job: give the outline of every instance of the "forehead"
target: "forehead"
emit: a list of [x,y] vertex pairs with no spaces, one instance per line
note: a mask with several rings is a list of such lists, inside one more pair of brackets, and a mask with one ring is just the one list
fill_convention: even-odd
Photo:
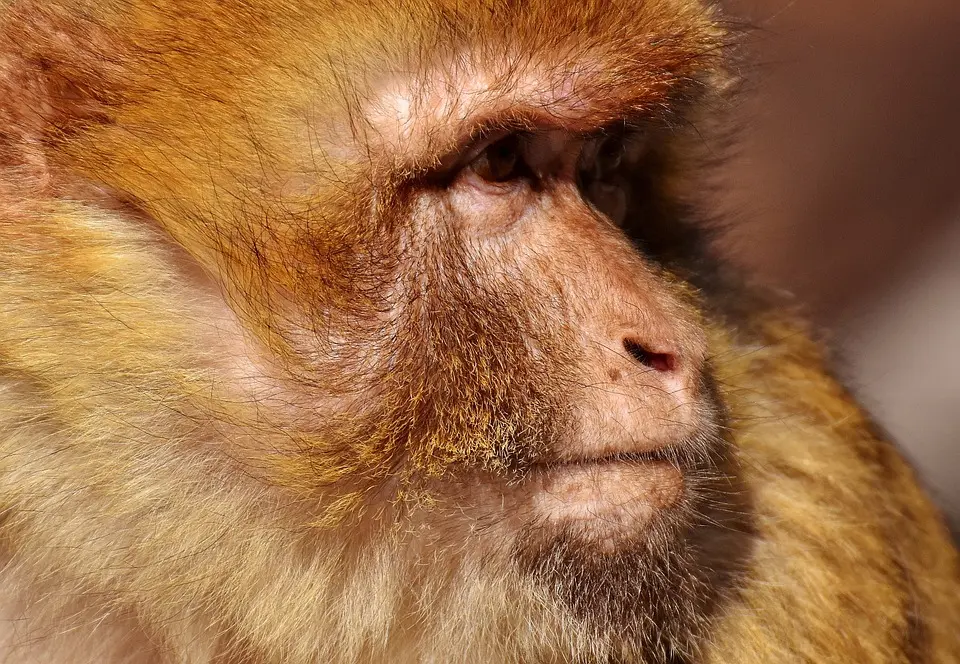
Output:
[[711,9],[694,1],[648,0],[639,2],[482,2],[468,5],[438,2],[411,8],[401,3],[391,5],[390,19],[380,18],[382,56],[368,59],[361,78],[359,117],[364,121],[365,140],[409,154],[418,147],[433,152],[470,134],[478,126],[502,123],[548,125],[573,130],[588,130],[627,116],[638,116],[669,104],[671,95],[686,84],[704,80],[717,71],[716,53],[724,38]]
[[696,0],[394,0],[372,2],[367,0],[195,0],[187,4],[175,0],[143,0],[104,4],[88,11],[95,22],[110,26],[126,47],[145,56],[140,64],[146,68],[177,66],[177,75],[185,80],[193,74],[234,86],[299,82],[323,92],[336,88],[344,99],[375,94],[395,97],[392,103],[402,115],[405,100],[414,105],[418,95],[441,102],[452,94],[486,93],[485,101],[499,93],[511,100],[531,99],[535,103],[565,101],[588,85],[616,96],[618,88],[638,88],[638,93],[655,94],[663,85],[706,69],[724,35],[711,7]]

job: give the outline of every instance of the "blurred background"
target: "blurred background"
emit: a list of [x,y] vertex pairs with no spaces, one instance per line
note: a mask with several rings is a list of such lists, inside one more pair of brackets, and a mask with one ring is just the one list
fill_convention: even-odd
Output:
[[726,0],[733,14],[755,25],[747,44],[757,65],[745,72],[752,90],[738,110],[745,120],[744,144],[728,170],[730,181],[724,192],[735,215],[725,244],[740,264],[796,295],[829,336],[840,357],[840,372],[876,417],[902,446],[957,529],[960,524],[960,2],[953,0]]

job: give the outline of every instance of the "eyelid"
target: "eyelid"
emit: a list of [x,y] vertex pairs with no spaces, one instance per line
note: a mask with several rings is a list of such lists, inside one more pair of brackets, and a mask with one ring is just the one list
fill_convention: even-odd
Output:
[[489,132],[484,132],[470,142],[465,150],[461,150],[457,162],[461,167],[465,167],[475,160],[478,156],[488,148],[513,134],[518,134],[518,138],[522,140],[520,133],[513,129],[500,129]]
[[464,168],[489,146],[511,134],[517,134],[524,148],[523,152],[526,158],[530,141],[557,131],[569,136],[579,136],[582,143],[618,132],[631,135],[635,132],[646,134],[651,121],[640,118],[624,119],[603,128],[579,131],[563,129],[547,117],[521,115],[511,118],[500,118],[477,123],[454,144],[434,163],[417,169],[418,175],[436,181],[448,181]]
[[496,129],[481,129],[460,142],[423,175],[429,179],[442,183],[451,181],[486,149],[497,142],[513,134],[522,134],[527,132],[519,131],[515,128],[500,128]]

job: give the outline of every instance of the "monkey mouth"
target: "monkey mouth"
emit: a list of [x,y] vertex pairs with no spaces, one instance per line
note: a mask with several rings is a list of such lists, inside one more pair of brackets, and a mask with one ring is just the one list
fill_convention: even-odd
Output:
[[608,465],[623,464],[642,464],[662,462],[678,462],[680,455],[675,445],[665,445],[651,450],[615,452],[594,456],[553,458],[536,460],[529,467],[541,472],[545,472],[575,468],[603,467]]
[[590,449],[573,452],[554,450],[547,450],[527,460],[526,468],[531,472],[539,474],[570,471],[580,469],[599,469],[623,465],[671,464],[681,470],[696,464],[694,451],[696,447],[693,443],[694,435],[686,435],[678,438],[672,436],[667,440],[637,444],[633,441],[602,445]]
[[653,518],[655,514],[680,502],[685,490],[685,471],[681,456],[674,447],[665,447],[639,452],[618,452],[595,456],[542,460],[532,465],[528,476],[534,489],[534,502],[536,513],[548,521],[563,523],[576,522],[606,531],[611,530],[633,529]]

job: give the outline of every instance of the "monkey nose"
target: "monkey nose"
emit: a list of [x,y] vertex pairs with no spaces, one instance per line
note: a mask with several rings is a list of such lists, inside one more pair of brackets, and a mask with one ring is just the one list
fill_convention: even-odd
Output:
[[650,349],[636,338],[632,337],[625,337],[622,343],[623,347],[627,354],[640,364],[651,369],[662,372],[671,372],[675,370],[677,366],[677,359],[675,354],[670,352],[657,352]]
[[593,359],[598,362],[600,374],[615,391],[625,393],[633,400],[642,399],[645,403],[660,402],[664,408],[671,408],[673,403],[682,410],[683,404],[697,397],[702,361],[697,359],[701,354],[698,348],[686,348],[680,342],[628,332],[611,338],[602,344],[607,349]]

